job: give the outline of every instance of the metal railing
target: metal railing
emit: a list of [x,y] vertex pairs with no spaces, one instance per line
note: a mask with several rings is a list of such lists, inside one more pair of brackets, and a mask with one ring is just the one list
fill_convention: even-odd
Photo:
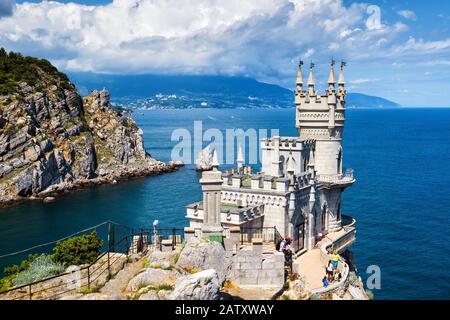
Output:
[[[83,266],[72,272],[66,272],[37,281],[23,285],[14,287],[0,293],[0,299],[9,300],[41,300],[39,299],[51,300],[56,299],[62,295],[91,289],[94,285],[97,286],[102,282],[106,282],[109,277],[116,271],[121,270],[120,261],[125,262],[128,256],[128,236],[126,236],[112,246],[110,244],[107,251],[100,254],[96,260],[88,265]],[[116,251],[111,251],[113,247]]]
[[[138,253],[161,248],[162,239],[167,239],[172,240],[172,245],[175,246],[182,243],[184,239],[184,230],[175,228],[140,228],[142,229],[131,228],[110,222],[106,222],[108,231],[105,251],[99,255],[95,261],[87,265],[80,266],[72,271],[66,271],[60,274],[48,277],[44,279],[19,286],[0,292],[0,300],[38,300],[42,299],[49,300],[57,299],[65,294],[81,292],[87,293],[91,291],[95,292],[102,285],[108,281],[111,276],[121,270],[128,260],[128,256],[133,253]],[[115,240],[119,234],[120,240]],[[119,230],[119,227],[126,227]],[[18,253],[23,254],[24,250]]]
[[271,243],[276,244],[278,241],[283,239],[283,238],[275,226],[274,227],[270,227],[248,228],[241,228],[240,234],[241,244],[242,245],[246,243],[251,243],[254,238],[262,239],[264,243]]

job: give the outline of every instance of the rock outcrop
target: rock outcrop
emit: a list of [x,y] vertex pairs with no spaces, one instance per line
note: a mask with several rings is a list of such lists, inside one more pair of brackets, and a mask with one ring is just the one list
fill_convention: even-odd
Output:
[[168,298],[171,300],[218,300],[220,296],[221,282],[220,284],[218,273],[213,269],[209,269],[178,279],[175,285],[174,289]]
[[14,65],[21,63],[37,74],[32,86],[23,80],[6,94],[0,95],[0,205],[7,205],[24,199],[43,198],[88,184],[114,183],[121,179],[160,173],[173,170],[177,165],[172,163],[166,164],[154,159],[145,151],[141,131],[133,120],[113,110],[109,102],[109,94],[106,90],[93,92],[83,99],[76,89],[63,74],[57,72],[55,68],[43,60],[31,60],[15,58]]
[[181,252],[178,260],[175,266],[179,269],[182,269],[188,272],[205,270],[208,269],[214,269],[217,273],[221,285],[229,277],[231,272],[231,266],[232,260],[227,255],[227,253],[221,243],[216,242],[205,241],[193,236],[186,244],[184,248]]

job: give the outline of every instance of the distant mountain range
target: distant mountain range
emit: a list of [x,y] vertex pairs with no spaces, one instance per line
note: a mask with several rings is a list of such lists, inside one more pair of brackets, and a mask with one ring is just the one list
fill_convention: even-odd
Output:
[[[85,73],[73,73],[68,76],[78,87],[82,95],[87,95],[91,90],[105,88],[109,90],[112,102],[127,107],[143,109],[194,108],[288,108],[293,106],[293,92],[280,86],[257,81],[251,78],[243,77],[171,75],[116,75]],[[347,97],[347,108],[375,108],[398,107],[396,103],[383,98],[356,93],[349,93]]]

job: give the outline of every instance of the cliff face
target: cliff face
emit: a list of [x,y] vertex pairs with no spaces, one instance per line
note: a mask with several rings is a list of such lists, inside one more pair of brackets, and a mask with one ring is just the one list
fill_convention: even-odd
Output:
[[154,159],[145,152],[141,131],[132,120],[111,109],[109,102],[108,91],[96,92],[82,99],[74,86],[63,74],[47,71],[37,63],[30,68],[38,75],[31,81],[2,82],[10,86],[0,93],[0,204],[7,204],[25,197],[41,197],[76,188],[81,185],[112,182],[125,177],[153,174],[173,169],[173,165],[169,166]]

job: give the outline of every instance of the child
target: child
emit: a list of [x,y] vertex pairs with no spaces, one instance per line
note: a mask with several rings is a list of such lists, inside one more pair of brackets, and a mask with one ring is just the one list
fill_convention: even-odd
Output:
[[324,278],[322,280],[323,286],[326,287],[330,284],[329,283],[328,280],[326,276],[324,276]]

